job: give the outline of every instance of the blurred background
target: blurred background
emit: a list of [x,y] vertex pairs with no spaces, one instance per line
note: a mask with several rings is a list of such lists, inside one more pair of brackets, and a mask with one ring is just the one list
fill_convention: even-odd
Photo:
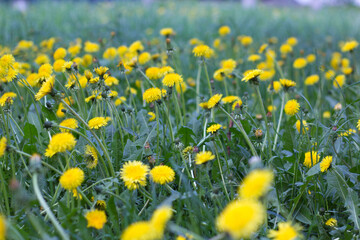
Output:
[[[356,6],[360,6],[360,0],[198,0],[201,1],[215,1],[222,2],[226,1],[241,2],[244,6],[249,7],[256,6],[256,4],[267,4],[279,6],[306,6],[311,7],[317,9],[326,6],[350,5]],[[0,2],[4,2],[11,3],[15,6],[22,9],[25,8],[27,4],[31,2],[36,2],[40,0],[0,0]],[[120,0],[81,0],[84,1],[91,2],[95,2],[112,1],[117,2]],[[152,3],[158,0],[127,0],[132,2],[135,1],[139,1],[145,3]],[[68,0],[47,0],[50,1],[57,1],[62,2]]]

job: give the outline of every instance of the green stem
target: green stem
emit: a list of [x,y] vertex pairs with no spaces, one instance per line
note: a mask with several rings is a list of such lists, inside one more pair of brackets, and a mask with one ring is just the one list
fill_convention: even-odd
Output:
[[46,212],[54,226],[60,235],[62,239],[66,240],[70,240],[69,236],[67,235],[65,231],[60,224],[52,212],[50,208],[43,197],[40,190],[38,183],[38,174],[36,173],[35,172],[32,179],[34,191],[37,198],[39,202],[42,207]]
[[251,151],[253,155],[254,156],[258,156],[258,155],[253,144],[251,142],[242,125],[240,121],[239,122],[234,119],[224,108],[220,106],[220,109],[232,120],[239,129],[241,132]]
[[[260,102],[263,118],[264,116],[266,131],[266,136],[268,148],[268,153],[270,157],[271,159],[272,157],[271,145],[270,138],[270,133],[269,128],[268,121],[266,113],[264,104],[262,98],[259,86],[257,85],[256,84],[256,88],[257,94]],[[265,141],[263,142],[264,146],[265,146]]]
[[200,101],[200,84],[201,68],[201,64],[200,62],[198,69],[196,81],[196,112],[199,113],[200,109],[200,105],[199,107]]
[[275,151],[278,138],[281,124],[282,119],[284,110],[285,98],[285,94],[286,93],[282,92],[282,99],[280,112],[280,116],[278,121],[277,128],[275,135],[275,138],[273,146],[273,151]]

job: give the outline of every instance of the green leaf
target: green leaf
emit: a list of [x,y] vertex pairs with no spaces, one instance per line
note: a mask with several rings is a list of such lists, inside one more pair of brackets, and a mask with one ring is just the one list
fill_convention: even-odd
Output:
[[345,179],[336,166],[332,166],[334,167],[329,171],[327,180],[330,187],[333,187],[336,191],[337,194],[342,198],[345,203],[345,206],[350,215],[349,219],[353,222],[356,229],[360,229],[360,221],[359,217],[360,213],[359,208],[359,199],[357,193],[354,192],[348,185]]
[[184,126],[182,126],[178,131],[176,135],[176,137],[180,137],[180,139],[185,146],[189,146],[190,143],[195,143],[193,136],[195,137],[195,135],[191,128]]
[[306,174],[306,176],[312,176],[320,172],[320,163],[318,163],[311,168],[309,170]]

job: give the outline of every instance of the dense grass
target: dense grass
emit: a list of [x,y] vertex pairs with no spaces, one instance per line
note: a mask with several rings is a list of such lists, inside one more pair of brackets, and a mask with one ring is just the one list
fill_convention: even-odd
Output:
[[[72,71],[55,73],[56,80],[55,87],[61,94],[50,94],[36,102],[34,96],[39,90],[39,84],[28,88],[16,85],[24,79],[20,74],[13,82],[1,84],[1,93],[12,91],[18,95],[14,102],[1,109],[1,135],[8,138],[8,149],[1,161],[1,186],[0,210],[7,218],[9,239],[48,239],[52,236],[63,237],[59,228],[73,239],[117,239],[132,222],[150,219],[156,208],[163,203],[172,205],[174,214],[165,232],[165,239],[174,239],[179,235],[200,240],[209,239],[231,239],[230,235],[221,233],[216,227],[216,218],[229,203],[238,197],[238,187],[249,173],[258,168],[271,169],[275,175],[272,188],[258,200],[267,208],[267,220],[254,232],[253,239],[265,239],[270,229],[277,229],[279,221],[292,221],[303,226],[302,233],[306,239],[354,239],[359,237],[359,132],[344,134],[349,129],[355,129],[359,118],[359,54],[357,49],[352,53],[342,53],[339,60],[348,61],[353,69],[342,88],[334,87],[334,77],[325,78],[325,72],[333,68],[337,75],[343,74],[341,65],[331,62],[332,54],[340,51],[339,42],[353,39],[360,39],[360,11],[354,8],[327,8],[317,11],[301,8],[277,8],[262,6],[245,10],[237,2],[159,2],[145,7],[139,2],[114,2],[93,4],[66,1],[62,2],[42,2],[31,5],[26,13],[17,12],[4,4],[0,5],[0,45],[14,49],[20,40],[32,40],[38,47],[42,40],[52,37],[58,38],[53,49],[35,48],[13,53],[19,62],[27,62],[30,66],[25,75],[38,71],[40,66],[33,61],[39,52],[48,55],[52,64],[54,49],[67,46],[77,38],[100,43],[100,51],[92,55],[98,59],[88,66],[79,63],[79,74],[84,75],[86,69],[92,70],[99,65],[107,65],[112,75],[120,80],[119,85],[108,87],[128,100],[115,108],[113,99],[84,102],[94,89],[106,95],[109,91],[102,81],[98,84],[88,84],[86,88],[65,88]],[[147,185],[135,191],[126,188],[119,175],[125,161],[140,161],[152,167],[163,164],[172,167],[176,173],[175,181],[161,187],[148,178]],[[78,141],[75,149],[49,157],[44,156],[51,137],[60,132],[57,126],[63,119],[56,113],[64,96],[72,96],[76,101],[67,109],[66,118],[76,118],[79,123],[78,131],[72,132]],[[119,56],[114,60],[104,59],[103,52],[109,47],[127,46],[139,39],[149,53],[169,57],[159,61],[151,61],[134,69],[129,75],[123,74]],[[271,80],[260,82],[259,87],[242,81],[245,70],[257,68],[257,64],[246,60],[271,38],[276,36],[278,43],[268,46],[278,54],[274,59],[261,52],[262,59],[267,59],[275,72]],[[162,85],[161,80],[150,81],[142,74],[148,67],[169,65],[182,75],[185,82],[190,76],[202,87],[188,86],[187,92],[179,93]],[[209,59],[194,58],[189,40],[196,37],[212,47],[214,39],[219,38],[218,27],[228,24],[232,34],[222,37],[222,46],[215,49],[215,56]],[[59,179],[63,172],[70,167],[80,167],[85,173],[85,180],[78,190],[82,190],[82,200],[60,186]],[[234,95],[243,99],[243,107],[235,110],[224,104],[211,110],[198,109],[197,100],[206,101],[211,97],[210,89],[215,93]],[[84,215],[95,206],[96,200],[105,200],[108,221],[102,230],[89,229]],[[309,169],[303,165],[305,153],[316,150],[322,158],[333,155],[333,162],[328,171],[321,172],[318,164]],[[207,74],[212,78],[221,61],[232,57],[238,64],[231,77],[211,84]],[[144,104],[142,92],[153,85],[168,89],[168,95],[158,103]],[[97,168],[87,169],[84,160],[84,146],[91,143],[97,148],[100,158]],[[297,81],[297,86],[286,93],[267,90],[270,83],[284,77]],[[90,130],[86,120],[100,116],[109,116],[113,119],[107,126],[95,131]],[[290,99],[298,99],[301,109],[295,116],[283,115],[282,103]],[[210,151],[217,157],[206,164],[194,165],[195,154],[203,149]],[[279,48],[290,36],[299,39],[292,53],[282,58]],[[317,60],[300,70],[293,68],[294,59],[314,53]],[[165,27],[172,27],[177,34],[171,38],[171,49],[158,31]],[[203,131],[213,123],[221,123],[224,128],[212,136]],[[305,119],[310,128],[302,135],[294,127],[296,121]],[[243,47],[236,37],[241,35],[250,35],[254,41],[250,47]],[[304,78],[317,73],[321,80],[313,86],[304,86]],[[42,167],[34,159],[29,164],[29,154],[42,154]],[[264,109],[271,105],[278,107],[266,119]],[[331,226],[325,223],[330,218],[337,218],[338,226]],[[187,155],[182,152],[186,146],[194,146],[195,150]],[[62,227],[56,226],[48,210],[52,211]],[[157,113],[157,120],[149,121],[149,111]],[[259,155],[261,162],[250,162],[251,155]],[[41,193],[51,208],[44,210]],[[53,128],[43,128],[46,121],[53,121]],[[128,86],[137,90],[137,94],[129,94]],[[324,111],[330,112],[331,117],[324,117]],[[343,108],[334,109],[339,102]],[[86,54],[83,49],[78,56]],[[42,191],[36,192],[38,184]]]

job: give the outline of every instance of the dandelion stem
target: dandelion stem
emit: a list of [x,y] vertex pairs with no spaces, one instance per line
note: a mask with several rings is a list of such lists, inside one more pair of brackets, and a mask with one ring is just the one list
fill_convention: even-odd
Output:
[[196,112],[199,113],[200,109],[199,103],[200,105],[200,83],[201,69],[202,65],[201,67],[201,63],[200,61],[197,74],[196,83]]
[[[268,148],[268,153],[271,159],[272,155],[271,146],[270,138],[270,134],[268,121],[264,105],[261,94],[260,89],[258,85],[256,85],[256,89],[257,93],[260,103],[263,117],[264,117],[266,130],[266,136]],[[266,141],[263,142],[264,146],[265,146]]]
[[277,126],[277,129],[275,134],[275,138],[273,146],[273,149],[271,150],[275,151],[278,138],[281,124],[282,119],[283,115],[285,99],[285,92],[282,92],[282,96],[281,105],[280,114]]
[[39,202],[42,207],[46,212],[54,226],[60,235],[62,239],[66,240],[70,240],[69,236],[67,235],[65,231],[60,224],[52,212],[50,208],[43,197],[40,190],[38,183],[38,174],[36,173],[34,173],[32,179],[34,191],[37,198]]
[[254,156],[258,156],[258,155],[253,144],[252,145],[251,141],[245,131],[240,121],[236,121],[221,105],[220,108],[233,122],[234,122],[241,132],[251,151],[253,155]]

